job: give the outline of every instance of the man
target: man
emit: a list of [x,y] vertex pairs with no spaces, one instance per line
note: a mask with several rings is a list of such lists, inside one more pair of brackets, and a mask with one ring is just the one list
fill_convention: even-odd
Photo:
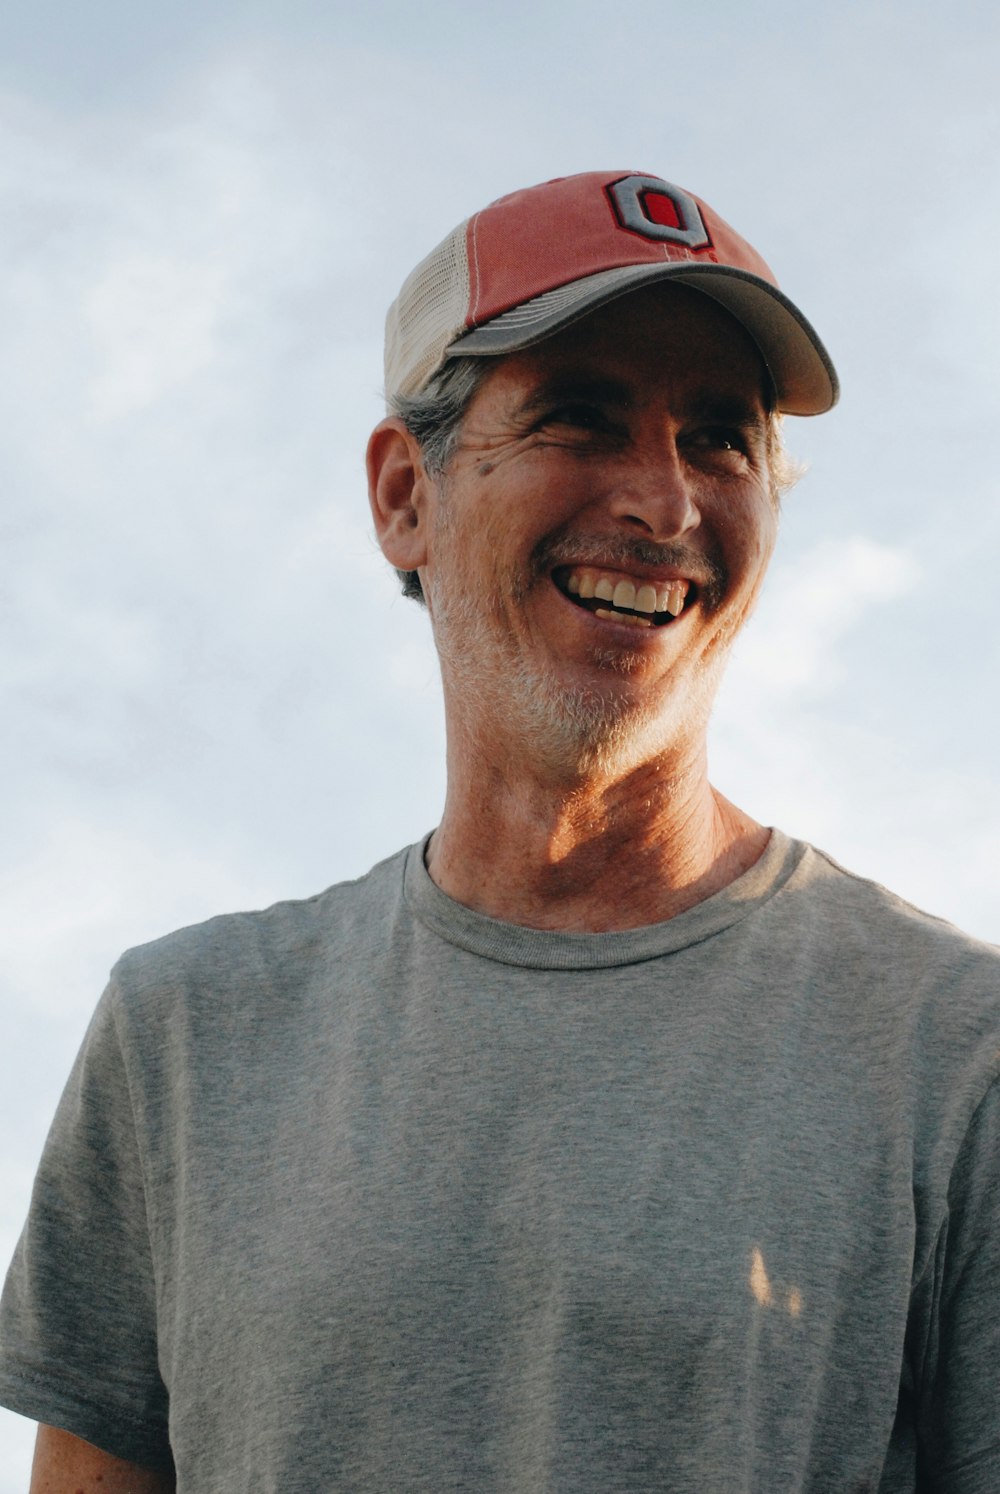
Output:
[[513,194],[474,216],[412,273],[387,321],[389,409],[368,446],[372,513],[383,552],[429,609],[442,666],[448,730],[448,795],[440,827],[421,845],[308,902],[219,919],[125,956],[101,1004],[55,1124],[3,1302],[1,1388],[7,1404],[42,1421],[34,1489],[192,1490],[744,1491],[995,1490],[1000,1487],[1000,1090],[1000,958],[991,951],[750,818],[711,788],[706,773],[707,718],[729,648],[754,605],[773,548],[784,464],[779,413],[821,413],[836,400],[836,379],[822,344],[753,250],[700,201],[656,177],[592,172]]

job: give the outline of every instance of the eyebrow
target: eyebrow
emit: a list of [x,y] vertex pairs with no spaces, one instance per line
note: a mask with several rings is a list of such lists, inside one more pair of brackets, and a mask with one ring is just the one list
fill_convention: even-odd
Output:
[[[630,408],[634,401],[628,385],[620,380],[606,376],[577,373],[557,373],[542,381],[518,406],[519,413],[529,416],[557,401],[584,400],[623,410]],[[686,404],[686,414],[721,425],[737,426],[750,432],[764,434],[768,424],[768,407],[762,391],[760,403],[754,403],[740,396],[707,390],[693,394]]]
[[557,373],[544,380],[518,404],[519,412],[527,415],[553,403],[571,400],[586,400],[605,405],[625,409],[633,403],[628,388],[622,381],[601,375],[590,375],[578,373]]
[[768,409],[765,403],[754,404],[739,396],[719,395],[711,392],[695,396],[688,406],[689,413],[698,418],[709,420],[720,425],[738,426],[749,431],[764,433],[768,425]]

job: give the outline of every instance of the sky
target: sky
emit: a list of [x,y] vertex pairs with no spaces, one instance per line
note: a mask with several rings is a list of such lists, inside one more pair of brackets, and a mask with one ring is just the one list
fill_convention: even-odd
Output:
[[[1000,941],[999,594],[1000,299],[993,284],[1000,219],[1000,13],[984,3],[714,3],[435,3],[131,4],[9,6],[0,22],[0,519],[6,563],[0,597],[0,1258],[13,1251],[48,1122],[108,969],[122,949],[221,911],[303,896],[364,870],[435,825],[444,794],[442,710],[429,628],[375,550],[365,497],[362,451],[381,412],[381,322],[404,276],[457,222],[504,192],[574,170],[622,169],[662,175],[704,198],[756,246],[823,337],[842,376],[842,403],[827,417],[787,422],[788,444],[809,470],[786,502],[779,547],[762,603],[735,652],[716,712],[710,761],[717,786],[758,819],[818,843],[844,864],[991,942]],[[24,1494],[33,1428],[0,1412],[0,1494]]]

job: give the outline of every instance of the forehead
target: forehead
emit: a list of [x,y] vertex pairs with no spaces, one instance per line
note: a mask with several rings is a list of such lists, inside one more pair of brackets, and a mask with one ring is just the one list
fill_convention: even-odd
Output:
[[611,378],[630,391],[637,403],[654,392],[669,394],[679,400],[727,395],[768,411],[773,405],[772,381],[757,346],[737,320],[705,294],[685,287],[661,285],[643,288],[611,302],[535,346],[499,359],[488,381],[496,395],[503,390],[511,398],[534,391],[541,384],[572,377]]

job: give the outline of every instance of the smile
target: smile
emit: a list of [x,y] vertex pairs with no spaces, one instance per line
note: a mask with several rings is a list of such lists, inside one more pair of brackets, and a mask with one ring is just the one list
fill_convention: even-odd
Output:
[[560,567],[553,574],[553,580],[558,589],[572,601],[600,618],[647,628],[663,626],[673,621],[683,611],[692,583],[682,579],[653,582],[640,578],[634,579],[588,566]]

